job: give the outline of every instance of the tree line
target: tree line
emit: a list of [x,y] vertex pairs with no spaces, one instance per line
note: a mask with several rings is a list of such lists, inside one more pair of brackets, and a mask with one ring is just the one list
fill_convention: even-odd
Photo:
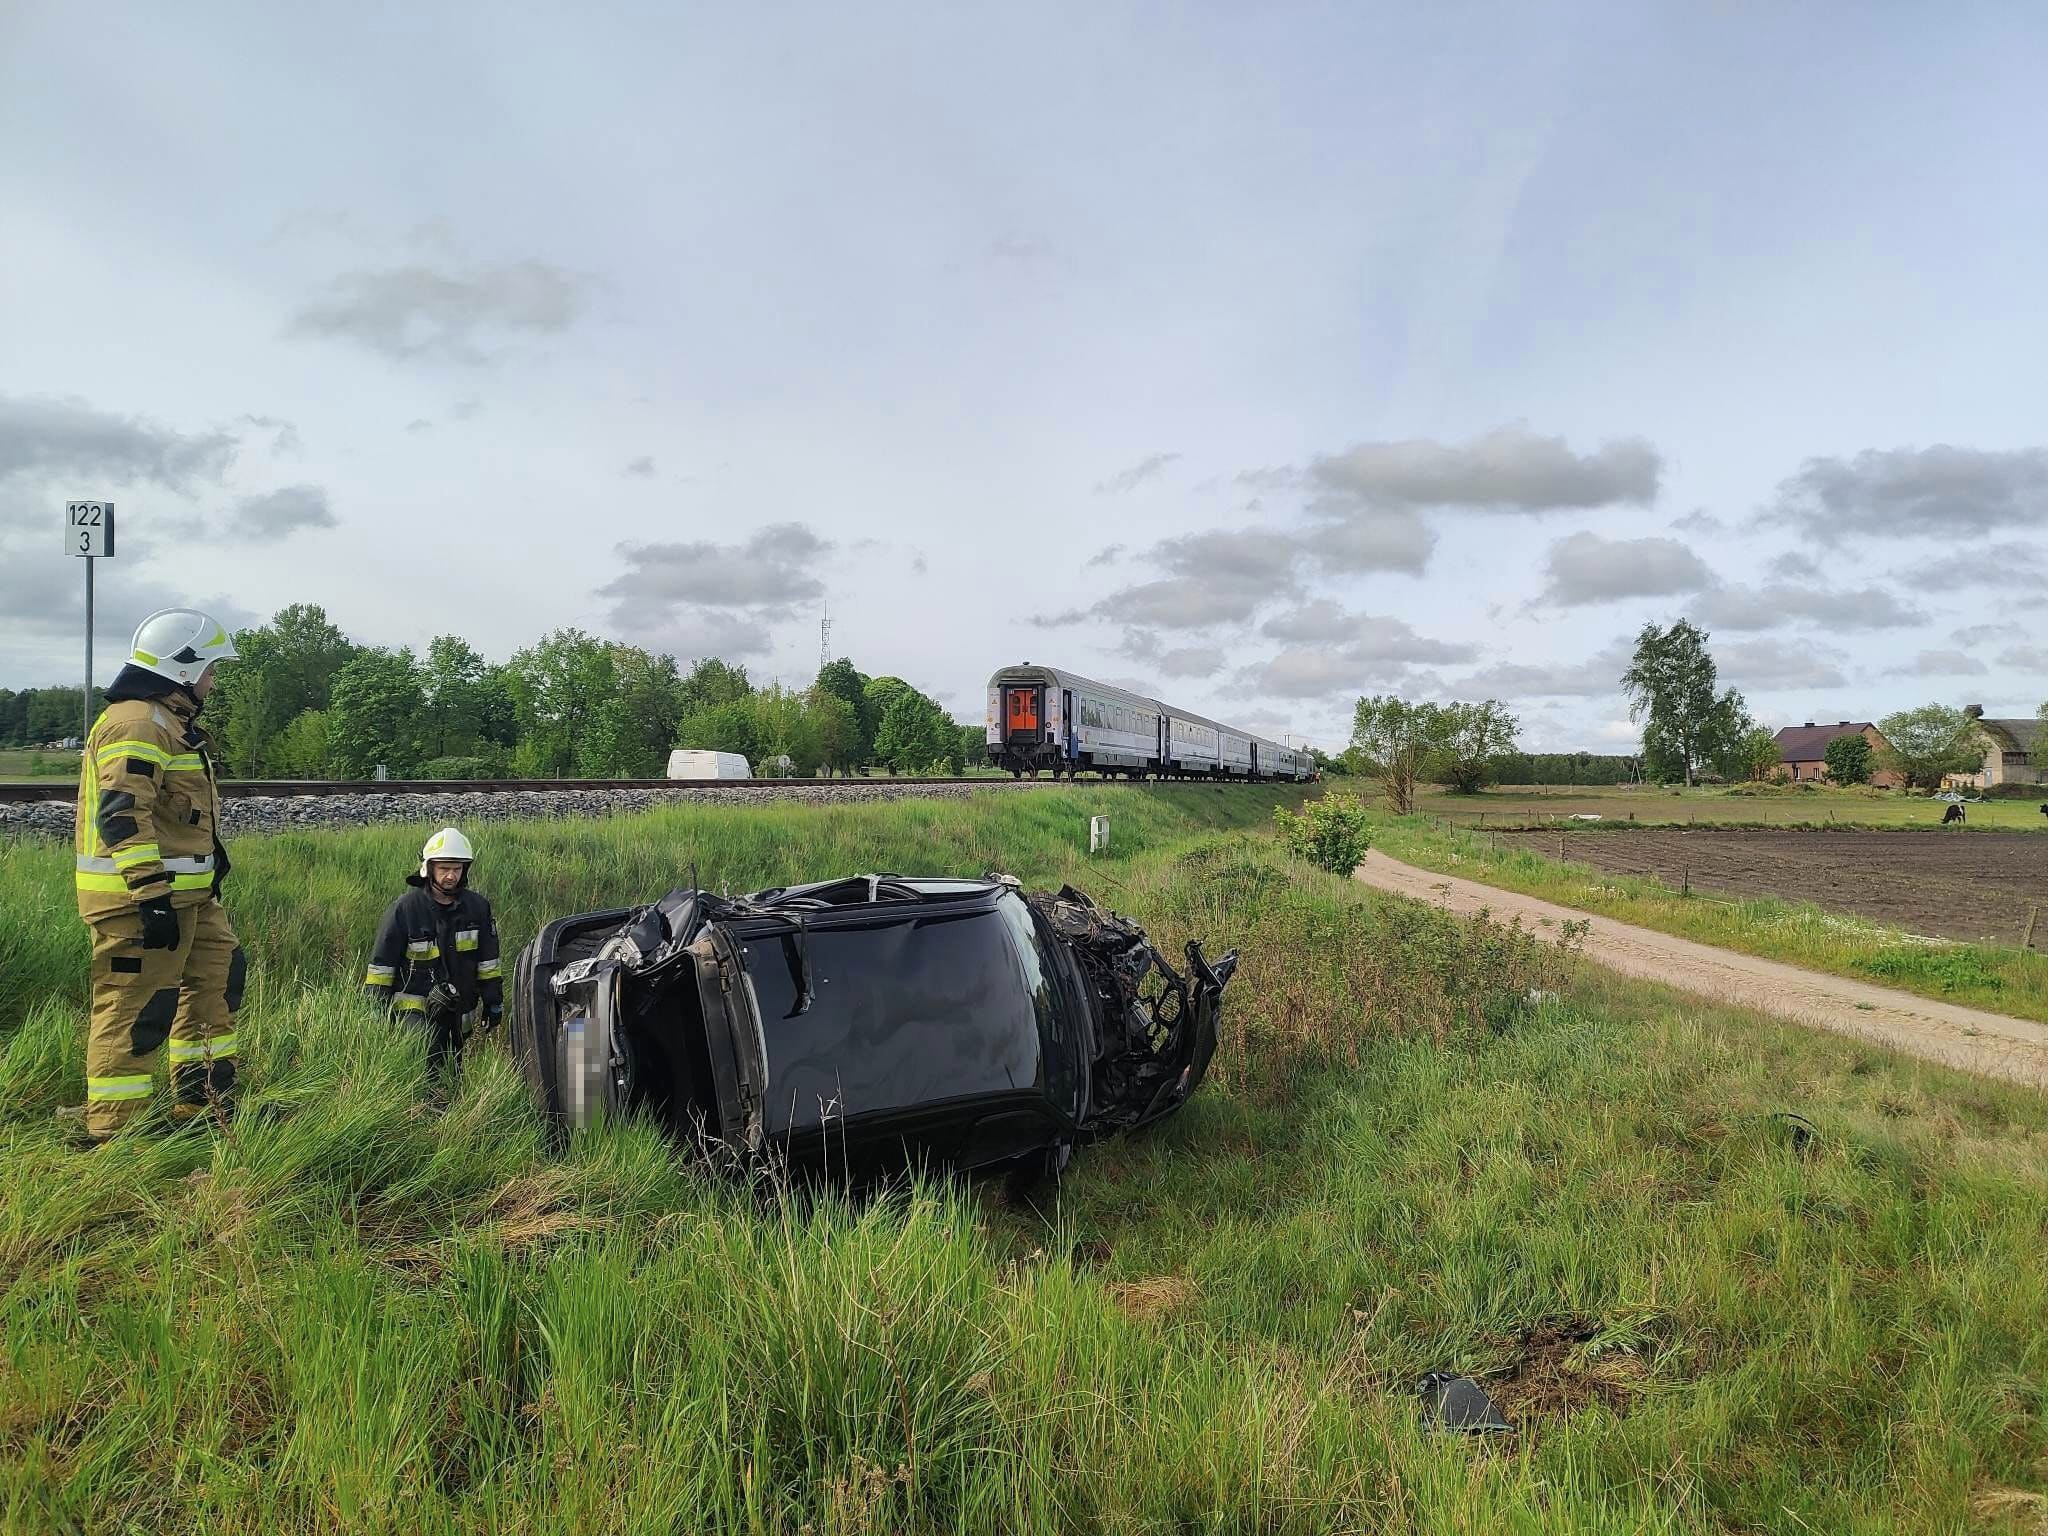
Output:
[[83,691],[76,685],[16,690],[0,688],[0,748],[35,747],[76,737],[82,727]]
[[[436,637],[423,653],[358,644],[343,633],[318,606],[299,603],[235,637],[239,660],[224,668],[204,716],[229,774],[241,778],[369,778],[380,764],[393,778],[661,777],[675,747],[741,752],[759,773],[847,773],[869,765],[903,773],[956,772],[983,755],[983,728],[958,726],[935,700],[899,677],[868,677],[846,659],[834,660],[804,689],[755,685],[742,667],[709,657],[685,668],[674,658],[569,628],[555,630],[496,664],[456,634]],[[35,744],[77,734],[82,694],[75,687],[0,693],[0,744]]]
[[[1610,783],[1638,781],[1692,785],[1704,780],[1761,780],[1773,776],[1783,761],[1773,732],[1753,719],[1739,690],[1721,687],[1706,632],[1682,618],[1665,628],[1649,623],[1639,632],[1630,664],[1617,681],[1630,706],[1630,719],[1643,725],[1643,750],[1639,757],[1597,758],[1524,754],[1515,744],[1520,722],[1499,701],[1435,703],[1388,696],[1361,697],[1355,707],[1351,745],[1340,761],[1343,769],[1377,777],[1397,813],[1411,811],[1417,784],[1434,783],[1469,793],[1495,783]],[[1983,711],[1934,703],[1888,715],[1876,724],[1887,744],[1875,749],[1862,735],[1845,735],[1830,742],[1824,756],[1830,780],[1846,785],[1868,782],[1876,771],[1895,772],[1910,788],[1937,789],[1949,775],[1974,773],[1982,767],[1987,750],[1974,724]],[[1522,776],[1581,769],[1585,776],[1569,778]],[[2039,718],[2048,723],[2048,703],[2041,704]]]

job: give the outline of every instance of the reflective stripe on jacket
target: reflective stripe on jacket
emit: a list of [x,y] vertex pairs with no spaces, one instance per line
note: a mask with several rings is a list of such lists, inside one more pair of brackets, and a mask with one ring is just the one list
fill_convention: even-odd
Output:
[[124,698],[109,703],[90,732],[82,756],[74,837],[76,893],[80,914],[89,920],[132,911],[139,902],[168,894],[180,908],[204,903],[215,880],[219,825],[219,799],[206,736],[195,726],[196,704],[180,690],[155,698]]

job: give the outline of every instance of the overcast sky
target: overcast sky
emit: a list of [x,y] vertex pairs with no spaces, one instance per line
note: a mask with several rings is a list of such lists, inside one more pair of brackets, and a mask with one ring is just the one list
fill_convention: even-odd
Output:
[[2029,715],[2048,693],[2048,174],[2048,9],[2037,5],[1019,6],[76,5],[0,2],[0,685],[71,681],[81,669],[82,572],[61,550],[62,500],[110,495],[120,508],[120,556],[100,569],[103,681],[143,611],[182,599],[246,623],[312,601],[360,641],[415,646],[452,629],[497,658],[563,624],[807,683],[829,600],[836,652],[909,679],[976,719],[990,670],[1025,658],[1131,684],[1221,718],[1341,746],[1360,692],[1507,699],[1532,747],[1613,750],[1635,738],[1614,685],[1637,627],[1687,614],[1711,630],[1723,673],[1768,723],[1873,716],[1933,698]]

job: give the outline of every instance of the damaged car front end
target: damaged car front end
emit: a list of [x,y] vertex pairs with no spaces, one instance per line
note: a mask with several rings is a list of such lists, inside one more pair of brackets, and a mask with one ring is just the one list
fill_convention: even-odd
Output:
[[1148,1125],[1179,1108],[1197,1089],[1215,1051],[1221,995],[1237,965],[1234,951],[1211,964],[1191,941],[1181,971],[1166,963],[1139,928],[1071,889],[1026,895],[1014,880],[874,874],[728,897],[686,887],[646,906],[581,914],[551,921],[520,956],[512,1035],[523,1071],[552,1120],[569,1129],[608,1115],[647,1113],[677,1137],[751,1164],[767,1160],[865,1178],[912,1166],[1058,1168],[1074,1146]]

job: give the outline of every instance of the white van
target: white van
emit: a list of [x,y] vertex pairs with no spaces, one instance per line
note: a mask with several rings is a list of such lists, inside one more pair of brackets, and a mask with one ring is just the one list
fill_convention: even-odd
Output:
[[665,775],[670,779],[748,779],[753,776],[747,758],[741,754],[706,750],[691,750],[677,749],[670,754]]

